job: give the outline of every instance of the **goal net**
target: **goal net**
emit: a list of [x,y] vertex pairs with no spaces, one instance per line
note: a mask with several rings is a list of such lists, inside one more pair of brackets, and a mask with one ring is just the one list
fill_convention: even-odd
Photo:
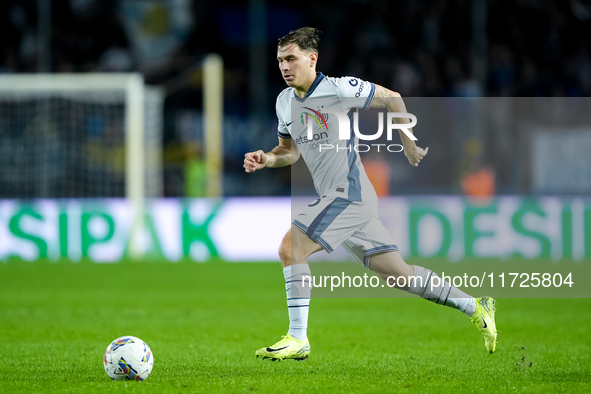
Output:
[[162,176],[161,151],[163,108],[163,95],[158,89],[145,87],[142,78],[139,74],[20,74],[22,75],[0,75],[0,198],[72,198],[125,197],[141,205],[145,197],[159,197],[162,193]]

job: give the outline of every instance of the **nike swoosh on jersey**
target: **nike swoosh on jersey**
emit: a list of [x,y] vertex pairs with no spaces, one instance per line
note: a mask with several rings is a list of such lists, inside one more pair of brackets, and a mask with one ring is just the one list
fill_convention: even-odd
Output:
[[292,121],[288,123],[287,122],[286,127],[287,127],[293,123],[295,121]]
[[282,350],[290,346],[288,345],[285,346],[277,349],[275,349],[268,347],[267,346],[267,351],[270,352],[274,352]]

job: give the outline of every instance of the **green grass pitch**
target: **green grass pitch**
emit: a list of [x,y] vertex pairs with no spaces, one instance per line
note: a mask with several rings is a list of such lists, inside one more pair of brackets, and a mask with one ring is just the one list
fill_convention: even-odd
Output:
[[[591,393],[591,299],[499,299],[497,317],[500,338],[497,354],[486,354],[481,335],[462,313],[418,299],[313,299],[310,311],[309,339],[313,350],[307,362],[255,360],[254,350],[272,344],[286,332],[288,323],[282,271],[279,264],[179,263],[126,263],[118,264],[13,262],[0,265],[0,392],[137,393],[217,392],[280,393],[424,392],[429,393],[466,392]],[[151,346],[155,359],[153,372],[145,382],[112,382],[103,371],[102,358],[105,348],[113,339],[123,335],[139,336]]]

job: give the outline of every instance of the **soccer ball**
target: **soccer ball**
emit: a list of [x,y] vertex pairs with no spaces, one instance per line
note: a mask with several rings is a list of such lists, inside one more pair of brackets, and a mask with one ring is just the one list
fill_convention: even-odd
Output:
[[112,380],[132,380],[141,381],[147,378],[152,371],[154,359],[150,347],[143,341],[137,337],[129,336],[124,336],[116,339],[107,347],[104,356],[104,367],[107,374]]

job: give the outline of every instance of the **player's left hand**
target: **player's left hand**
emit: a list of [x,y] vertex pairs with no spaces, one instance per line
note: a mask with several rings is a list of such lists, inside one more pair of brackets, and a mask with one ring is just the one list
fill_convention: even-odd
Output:
[[418,166],[421,160],[425,157],[428,152],[428,147],[424,149],[421,148],[417,146],[413,146],[411,147],[404,147],[405,156],[406,156],[410,164],[415,167],[419,167]]

